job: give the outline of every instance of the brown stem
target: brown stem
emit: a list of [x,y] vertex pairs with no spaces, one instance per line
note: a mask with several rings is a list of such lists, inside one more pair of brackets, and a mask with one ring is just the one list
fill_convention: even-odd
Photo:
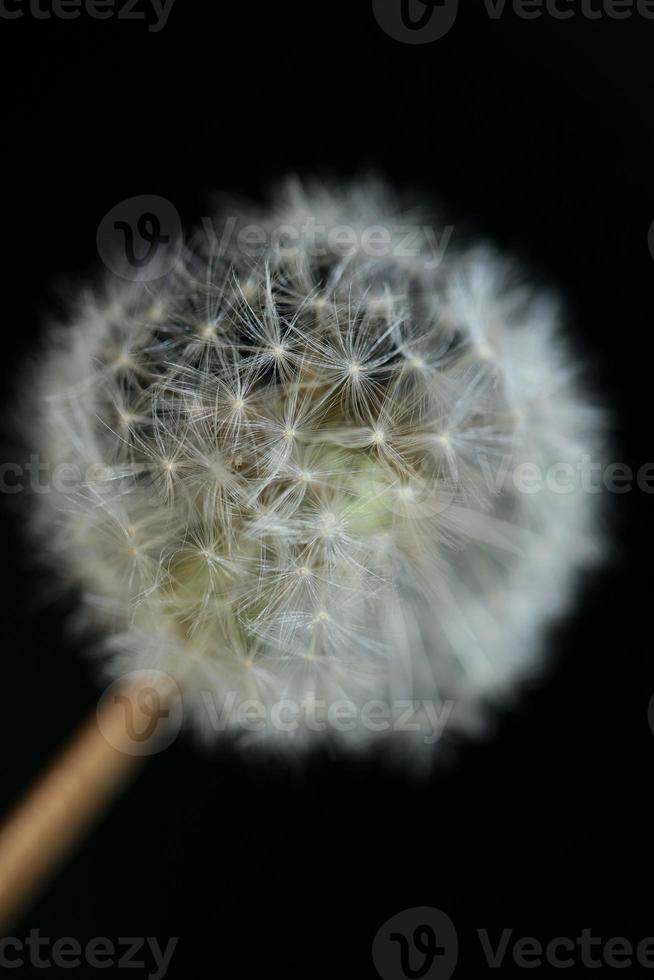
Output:
[[[132,774],[153,750],[153,739],[160,737],[156,722],[168,714],[158,706],[171,702],[172,685],[162,685],[160,674],[154,682],[143,673],[138,679],[120,688],[110,688],[110,696],[104,697],[97,712],[86,723],[8,818],[0,832],[0,933],[5,931],[49,878]],[[152,709],[153,696],[159,709],[155,715]]]

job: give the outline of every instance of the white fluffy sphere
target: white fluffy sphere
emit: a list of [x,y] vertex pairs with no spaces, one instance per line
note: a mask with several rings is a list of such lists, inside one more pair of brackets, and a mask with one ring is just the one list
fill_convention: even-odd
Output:
[[[174,271],[140,284],[115,279],[100,295],[83,296],[71,324],[57,328],[37,373],[34,439],[52,473],[63,463],[80,478],[35,497],[34,522],[56,570],[80,589],[91,622],[107,639],[100,647],[112,676],[153,666],[176,677],[187,714],[208,736],[228,727],[253,739],[298,745],[334,733],[349,744],[365,744],[381,732],[397,730],[410,705],[418,743],[433,744],[434,719],[469,728],[484,716],[483,704],[535,666],[545,624],[569,605],[577,572],[599,553],[596,499],[578,483],[562,493],[548,476],[553,466],[578,473],[583,456],[595,452],[602,415],[588,405],[575,381],[577,366],[559,336],[556,301],[521,284],[513,268],[486,247],[449,248],[435,261],[432,235],[397,211],[383,186],[360,185],[341,191],[290,184],[269,212],[242,216],[226,243],[199,240],[184,249]],[[257,248],[239,248],[238,229],[256,223],[261,231]]]

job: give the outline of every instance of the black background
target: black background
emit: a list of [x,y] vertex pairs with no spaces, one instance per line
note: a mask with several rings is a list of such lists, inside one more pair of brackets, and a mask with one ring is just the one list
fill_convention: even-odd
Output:
[[[562,290],[578,347],[593,366],[596,392],[613,410],[613,458],[636,468],[654,457],[651,441],[651,304],[654,264],[647,232],[654,217],[652,116],[654,20],[521,20],[509,9],[495,22],[479,4],[467,3],[447,37],[422,47],[398,43],[379,30],[369,2],[223,5],[177,0],[166,28],[152,34],[143,22],[0,19],[2,190],[0,360],[5,418],[18,395],[17,369],[33,351],[46,321],[64,309],[62,294],[100,268],[94,242],[99,221],[118,201],[136,194],[161,194],[173,202],[187,223],[204,214],[213,188],[263,198],[274,180],[289,172],[346,176],[374,168],[400,188],[421,189],[444,202],[447,215],[520,255],[536,277]],[[303,768],[245,758],[224,746],[210,755],[183,737],[152,761],[13,933],[23,938],[32,927],[51,937],[180,937],[169,977],[372,977],[371,940],[384,919],[404,908],[429,904],[449,913],[462,943],[457,976],[486,974],[474,930],[513,928],[516,935],[577,937],[584,926],[603,938],[654,936],[654,901],[651,896],[654,738],[646,717],[654,686],[651,631],[651,497],[636,490],[607,500],[613,559],[583,590],[576,612],[548,635],[552,670],[500,716],[496,734],[487,742],[462,746],[457,766],[418,780],[375,760],[359,761],[321,756]],[[67,601],[44,602],[45,582],[33,566],[19,510],[2,506],[1,809],[7,809],[96,701],[101,688],[80,642],[66,633]],[[96,976],[89,967],[65,975]]]

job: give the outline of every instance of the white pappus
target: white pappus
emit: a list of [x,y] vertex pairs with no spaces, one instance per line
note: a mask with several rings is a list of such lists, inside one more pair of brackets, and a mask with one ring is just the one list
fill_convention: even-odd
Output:
[[[446,704],[450,726],[472,730],[487,714],[484,705],[538,665],[544,625],[567,608],[578,572],[601,553],[596,497],[578,488],[562,495],[546,484],[535,494],[494,478],[503,466],[572,464],[601,446],[603,414],[589,404],[577,380],[577,365],[559,334],[557,302],[521,282],[513,267],[486,246],[448,247],[435,266],[432,241],[445,239],[418,227],[406,248],[405,219],[385,185],[369,181],[339,189],[290,181],[264,214],[240,214],[236,228],[255,223],[262,232],[257,247],[239,248],[236,233],[218,247],[201,236],[184,247],[174,270],[143,284],[113,279],[102,292],[83,295],[69,324],[55,328],[35,375],[33,444],[50,468],[69,463],[81,480],[35,497],[33,523],[57,571],[80,590],[89,622],[107,638],[100,646],[111,676],[151,666],[174,675],[183,690],[185,714],[211,737],[206,694],[218,705],[252,703],[263,706],[261,732],[244,731],[236,711],[226,726],[260,743],[310,745],[319,726],[302,714],[296,727],[273,723],[278,703],[354,705],[351,724],[326,726],[333,738],[362,746],[378,735],[365,706],[417,704],[418,743]],[[383,228],[386,248],[364,246],[370,228]]]

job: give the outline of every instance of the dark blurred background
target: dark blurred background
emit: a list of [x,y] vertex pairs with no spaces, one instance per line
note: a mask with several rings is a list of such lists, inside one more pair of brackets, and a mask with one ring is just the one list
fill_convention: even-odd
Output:
[[[125,197],[163,194],[190,224],[204,214],[214,189],[264,199],[274,181],[290,172],[346,177],[373,169],[403,188],[441,200],[446,217],[520,255],[536,278],[562,291],[577,347],[592,366],[596,392],[613,409],[613,458],[636,468],[651,459],[652,293],[654,262],[647,243],[654,212],[652,119],[654,22],[635,13],[630,19],[521,19],[508,5],[499,20],[489,18],[482,3],[467,3],[447,35],[429,44],[403,44],[380,29],[368,0],[347,4],[205,4],[176,0],[164,29],[152,33],[144,21],[37,19],[15,0],[24,17],[0,20],[2,183],[2,413],[8,421],[20,388],[18,370],[34,351],[47,321],[65,312],[64,295],[100,268],[95,235],[103,215]],[[458,765],[418,778],[375,759],[355,761],[324,754],[301,768],[244,757],[223,746],[211,755],[183,737],[152,761],[13,933],[60,937],[180,937],[168,977],[375,977],[369,949],[376,931],[389,916],[409,906],[436,906],[453,918],[461,946],[458,975],[486,975],[475,929],[537,937],[578,936],[585,926],[604,939],[654,936],[652,826],[654,738],[647,721],[654,684],[652,641],[651,497],[635,490],[606,500],[614,558],[584,586],[575,614],[548,634],[552,669],[501,714],[490,741],[460,745]],[[101,687],[81,643],[66,632],[69,600],[44,601],[45,580],[34,567],[14,498],[2,506],[2,678],[0,692],[1,812],[5,811],[97,701]],[[9,428],[3,442],[7,459],[15,450]],[[88,965],[67,975],[94,976]],[[502,976],[524,972],[504,964]]]

